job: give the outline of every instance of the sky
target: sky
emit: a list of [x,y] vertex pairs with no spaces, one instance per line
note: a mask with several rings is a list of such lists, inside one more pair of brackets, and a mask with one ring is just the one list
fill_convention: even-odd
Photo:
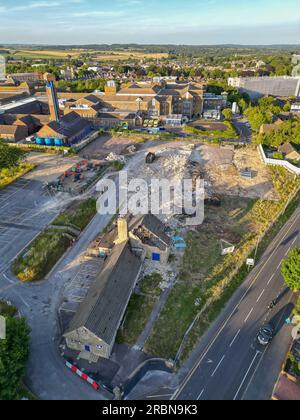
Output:
[[221,44],[245,44],[249,45],[284,44],[300,44],[300,0],[109,0],[0,0],[0,44],[10,43],[55,44],[65,45],[72,44],[103,44],[122,43],[210,45]]

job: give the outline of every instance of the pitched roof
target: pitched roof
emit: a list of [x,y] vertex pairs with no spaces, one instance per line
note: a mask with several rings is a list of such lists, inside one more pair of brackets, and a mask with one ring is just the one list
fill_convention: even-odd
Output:
[[284,144],[278,148],[278,151],[287,155],[292,154],[290,153],[295,153],[295,152],[299,154],[300,155],[295,147],[290,143],[286,143]]
[[74,317],[66,334],[78,329],[84,327],[108,344],[112,344],[127,307],[129,300],[142,264],[141,259],[134,255],[131,250],[129,244],[125,243],[115,246],[103,269],[99,274],[94,284],[90,289],[87,296],[80,306],[78,311]]
[[38,134],[42,135],[44,131],[50,130],[60,136],[69,138],[75,135],[91,125],[91,123],[85,119],[81,117],[75,112],[71,112],[62,117],[60,123],[53,121],[43,127]]
[[13,135],[17,134],[16,133],[20,128],[20,127],[12,125],[0,125],[0,136],[6,134]]
[[140,228],[143,228],[147,230],[159,240],[158,246],[163,249],[171,246],[171,239],[165,232],[165,225],[155,216],[151,214],[146,214],[148,215],[138,216],[133,219],[130,225],[130,231],[135,231]]

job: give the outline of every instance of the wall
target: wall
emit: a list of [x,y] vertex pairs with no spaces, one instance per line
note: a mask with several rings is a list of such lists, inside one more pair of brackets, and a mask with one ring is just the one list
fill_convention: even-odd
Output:
[[293,173],[297,176],[300,176],[300,169],[293,165],[289,162],[283,160],[271,159],[267,158],[266,156],[262,145],[259,145],[258,150],[259,148],[259,152],[263,161],[266,165],[279,166],[285,167],[287,170]]

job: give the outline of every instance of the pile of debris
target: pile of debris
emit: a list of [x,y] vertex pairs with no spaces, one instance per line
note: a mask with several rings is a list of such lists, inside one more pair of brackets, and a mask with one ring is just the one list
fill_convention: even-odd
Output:
[[126,158],[124,156],[118,155],[113,152],[112,152],[107,156],[106,161],[111,162],[117,162],[124,163],[125,165],[126,161]]

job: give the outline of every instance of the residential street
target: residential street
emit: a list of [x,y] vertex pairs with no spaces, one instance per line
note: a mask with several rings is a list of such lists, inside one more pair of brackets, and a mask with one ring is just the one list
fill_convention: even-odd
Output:
[[[300,245],[300,208],[293,216],[266,251],[260,263],[252,272],[230,301],[218,319],[202,339],[185,368],[180,387],[176,391],[172,398],[180,400],[241,400],[246,399],[267,400],[271,397],[274,385],[280,371],[290,342],[291,327],[285,326],[285,320],[290,314],[293,307],[293,296],[291,292],[284,284],[281,274],[281,262],[292,248]],[[258,344],[256,337],[261,326],[270,321],[276,328],[276,336],[268,348],[264,348]],[[268,310],[268,306],[273,299],[278,299],[278,303],[273,310]]]

